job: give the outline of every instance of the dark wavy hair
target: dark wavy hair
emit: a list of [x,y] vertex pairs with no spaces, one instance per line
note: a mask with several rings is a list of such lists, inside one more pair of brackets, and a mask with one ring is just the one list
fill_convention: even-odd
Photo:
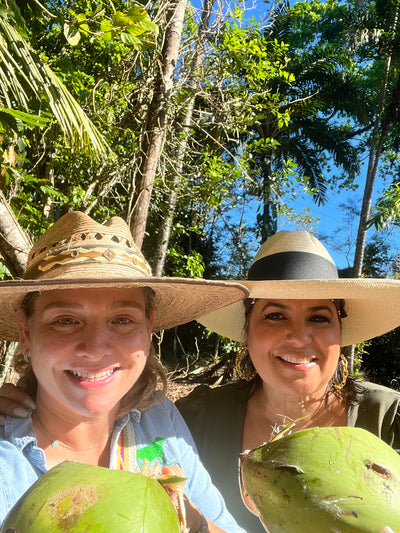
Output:
[[[135,408],[143,412],[147,410],[153,405],[160,402],[165,395],[167,390],[167,382],[166,373],[156,354],[153,344],[152,344],[147,358],[145,366],[140,376],[136,382],[121,400],[118,416],[120,416]],[[14,356],[13,361],[13,366],[18,375],[17,385],[35,399],[38,383],[30,362],[26,362],[22,353],[19,349]],[[28,325],[32,320],[35,310],[35,303],[40,293],[38,292],[32,292],[27,295],[22,302],[21,306],[28,320]],[[146,317],[149,319],[154,311],[155,296],[153,290],[148,287],[144,287]]]

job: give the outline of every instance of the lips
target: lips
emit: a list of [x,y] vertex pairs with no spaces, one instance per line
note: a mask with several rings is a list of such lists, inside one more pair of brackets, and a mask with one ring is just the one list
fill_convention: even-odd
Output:
[[287,363],[288,363],[300,365],[303,364],[307,364],[312,363],[316,361],[316,357],[312,356],[308,357],[303,357],[288,355],[281,355],[277,357]]
[[114,368],[106,371],[98,372],[93,372],[75,371],[69,370],[68,372],[73,376],[81,381],[90,381],[94,382],[103,380],[111,376],[118,369]]

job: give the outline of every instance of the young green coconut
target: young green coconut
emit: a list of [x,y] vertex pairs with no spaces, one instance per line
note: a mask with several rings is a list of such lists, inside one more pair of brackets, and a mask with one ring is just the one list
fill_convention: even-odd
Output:
[[243,454],[241,458],[241,477],[243,486],[255,505],[265,528],[272,533],[400,533],[400,456],[388,445],[368,431],[359,428],[343,427],[321,427],[301,430],[285,436],[280,434],[266,444]]
[[[181,527],[177,513],[166,491],[159,480],[136,473],[116,470],[68,461],[64,461],[50,470],[33,484],[10,510],[3,523],[0,533],[40,533],[49,532],[76,533],[80,532],[113,533],[181,533]],[[163,476],[162,483],[181,483],[182,479],[175,476]]]

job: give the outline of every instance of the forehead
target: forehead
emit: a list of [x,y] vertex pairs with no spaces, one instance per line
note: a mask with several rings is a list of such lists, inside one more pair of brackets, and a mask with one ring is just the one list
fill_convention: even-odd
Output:
[[145,296],[144,289],[140,288],[116,288],[109,287],[105,288],[60,289],[42,292],[37,298],[35,308],[42,309],[50,306],[81,306],[94,305],[100,307],[110,307],[116,305],[126,307],[145,307]]

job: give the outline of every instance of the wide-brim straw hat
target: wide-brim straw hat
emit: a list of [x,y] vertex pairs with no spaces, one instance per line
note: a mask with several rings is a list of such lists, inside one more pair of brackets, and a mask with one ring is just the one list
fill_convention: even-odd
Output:
[[[271,237],[261,246],[250,267],[247,281],[239,281],[248,288],[250,298],[271,299],[344,299],[347,316],[341,319],[342,329],[342,346],[347,346],[376,337],[393,329],[400,325],[400,281],[388,279],[362,278],[338,278],[338,272],[334,262],[326,249],[318,239],[306,231],[281,231]],[[200,323],[218,334],[240,342],[245,342],[245,301],[239,301],[197,319]]]
[[201,279],[169,278],[152,276],[150,266],[134,242],[128,226],[121,217],[114,217],[101,225],[82,212],[71,212],[62,217],[38,240],[29,253],[26,270],[23,279],[0,282],[0,338],[11,341],[18,340],[18,332],[15,320],[15,312],[28,293],[62,289],[97,288],[123,288],[150,287],[155,292],[155,317],[153,331],[159,331],[192,321],[203,314],[244,298],[247,294],[247,290],[239,284]]

